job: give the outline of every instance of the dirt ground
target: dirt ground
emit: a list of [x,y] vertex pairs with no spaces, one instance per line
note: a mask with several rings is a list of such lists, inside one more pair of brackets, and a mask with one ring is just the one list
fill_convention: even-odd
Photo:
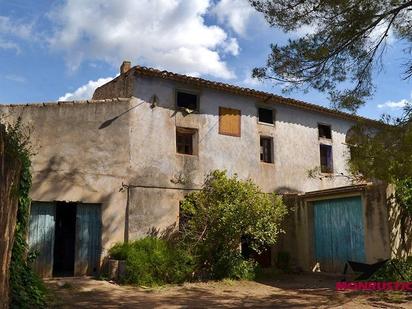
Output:
[[189,283],[181,285],[174,285],[157,288],[147,288],[127,286],[121,286],[105,281],[101,281],[90,278],[56,278],[45,281],[50,290],[50,307],[55,308],[235,308],[239,307],[258,308],[412,308],[412,293],[352,292],[335,292],[335,283],[339,278],[314,275],[284,275],[275,280],[253,281],[229,281],[198,283]]

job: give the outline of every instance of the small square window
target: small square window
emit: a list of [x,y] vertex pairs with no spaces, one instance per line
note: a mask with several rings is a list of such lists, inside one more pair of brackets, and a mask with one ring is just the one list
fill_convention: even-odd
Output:
[[176,96],[176,106],[179,108],[186,108],[192,110],[198,110],[198,95],[191,93],[184,92],[180,91],[177,91]]
[[273,163],[273,139],[270,137],[265,137],[261,136],[260,139],[260,160],[263,162],[269,163]]
[[330,139],[332,138],[331,128],[332,127],[328,125],[318,124],[318,126],[319,138],[323,138]]
[[197,130],[193,129],[185,128],[178,127],[177,129],[176,127],[176,149],[177,153],[190,155],[194,155],[195,153],[195,142],[196,134]]
[[258,116],[259,122],[271,124],[274,124],[274,110],[262,108],[258,108]]
[[332,147],[331,145],[327,145],[321,144],[320,147],[320,156],[321,172],[324,173],[333,173],[333,162],[332,151]]

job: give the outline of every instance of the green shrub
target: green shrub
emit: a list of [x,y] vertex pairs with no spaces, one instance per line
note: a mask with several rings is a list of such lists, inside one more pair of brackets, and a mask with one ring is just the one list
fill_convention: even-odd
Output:
[[127,283],[151,286],[169,283],[180,283],[192,278],[194,274],[197,278],[208,279],[243,279],[250,280],[254,279],[258,268],[257,262],[243,258],[239,251],[239,247],[242,237],[246,237],[250,240],[249,244],[251,249],[258,253],[268,246],[275,244],[279,233],[283,232],[280,226],[283,218],[287,211],[282,199],[274,194],[263,193],[251,180],[244,181],[240,180],[236,176],[229,178],[224,171],[214,171],[207,176],[204,186],[200,191],[191,193],[182,201],[179,226],[180,236],[177,244],[159,239],[150,237],[126,244],[115,245],[109,252],[111,257],[118,259],[126,260],[126,274],[120,281]]
[[263,193],[251,180],[242,181],[236,176],[228,177],[225,171],[216,170],[208,175],[202,190],[190,193],[181,203],[181,224],[180,229],[182,241],[198,260],[197,271],[201,273],[209,273],[213,279],[232,278],[252,278],[253,269],[255,269],[254,263],[243,259],[239,253],[239,245],[243,236],[250,240],[249,245],[251,249],[258,253],[264,248],[275,244],[279,233],[283,232],[280,226],[284,216],[287,212],[286,207],[281,197],[274,194]]
[[404,260],[400,260],[394,259],[386,263],[380,270],[376,272],[370,280],[381,281],[393,281],[391,282],[398,281],[412,281],[412,257],[407,258],[409,259]]
[[190,279],[194,268],[194,259],[183,249],[173,244],[161,239],[150,237],[123,244],[118,244],[111,248],[109,253],[112,258],[122,260],[126,260],[126,274],[120,279],[122,283],[135,284],[145,286],[153,286],[171,283],[181,283]]
[[212,267],[212,277],[215,279],[222,279],[229,278],[227,279],[246,280],[251,280],[255,279],[256,273],[258,266],[257,262],[251,259],[244,259],[240,253],[234,254],[226,254],[217,259],[215,264]]

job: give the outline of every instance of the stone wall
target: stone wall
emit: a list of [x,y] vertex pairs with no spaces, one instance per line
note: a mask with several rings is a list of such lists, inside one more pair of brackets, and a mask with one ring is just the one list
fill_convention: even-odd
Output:
[[132,89],[134,78],[133,74],[133,70],[122,74],[111,81],[107,83],[103,86],[97,88],[94,93],[92,99],[97,100],[117,98],[130,98],[132,95]]
[[33,201],[41,201],[48,202],[57,201],[91,203],[101,204],[102,210],[102,237],[103,255],[115,242],[124,241],[126,202],[126,193],[118,191],[122,188],[122,183],[128,183],[128,178],[130,174],[129,119],[130,100],[121,100],[117,100],[86,102],[69,102],[57,104],[41,104],[10,106],[0,106],[0,113],[4,114],[11,120],[21,116],[24,124],[30,128],[33,151],[32,165],[33,183],[30,195]]

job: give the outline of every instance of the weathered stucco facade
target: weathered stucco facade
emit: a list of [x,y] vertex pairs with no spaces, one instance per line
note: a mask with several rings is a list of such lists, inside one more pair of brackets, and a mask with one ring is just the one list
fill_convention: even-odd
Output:
[[85,102],[54,104],[40,104],[13,106],[1,106],[1,112],[10,121],[22,116],[23,123],[30,129],[33,154],[33,184],[31,192],[32,201],[65,201],[91,203],[98,203],[102,205],[102,221],[103,225],[102,236],[103,249],[115,241],[124,240],[124,230],[126,195],[119,191],[123,182],[128,179],[130,162],[130,156],[128,116],[122,117],[105,129],[99,129],[102,123],[128,110],[130,105],[129,100],[110,100],[106,102],[89,103]]
[[[34,153],[32,198],[36,201],[67,201],[102,204],[102,257],[114,243],[137,238],[152,233],[160,233],[166,229],[176,227],[179,215],[179,202],[187,192],[200,188],[206,174],[215,169],[226,169],[231,176],[236,173],[243,179],[252,178],[264,191],[294,194],[344,187],[352,185],[347,176],[348,147],[345,143],[346,134],[358,118],[347,114],[334,111],[301,102],[235,87],[229,88],[224,85],[138,67],[122,74],[118,78],[96,90],[93,100],[87,101],[5,106],[0,106],[0,113],[9,120],[22,117],[24,123],[32,128],[32,138]],[[239,137],[219,134],[219,107],[241,110],[241,129]],[[196,152],[192,155],[176,153],[176,127],[196,129]],[[386,219],[380,217],[373,220],[372,234],[382,232],[383,244],[377,244],[378,248],[368,249],[368,261],[374,258],[385,258],[389,253],[386,237],[387,232]],[[325,143],[332,146],[333,162],[333,175],[308,176],[308,172],[320,165],[320,143]],[[190,91],[198,96],[198,111],[190,113],[176,107],[176,90]],[[273,141],[273,163],[260,162],[260,136],[272,137]],[[275,119],[273,125],[258,122],[258,106],[275,110]],[[318,124],[330,125],[332,134],[331,139],[324,141],[319,137]],[[312,267],[312,260],[304,258],[296,260],[305,269]],[[310,246],[310,238],[305,241],[301,238],[295,244],[302,248]],[[381,216],[387,216],[383,204],[375,207]],[[305,234],[308,230],[302,225],[293,232]],[[375,242],[379,237],[372,236],[368,244]],[[364,199],[365,211],[371,207]]]

